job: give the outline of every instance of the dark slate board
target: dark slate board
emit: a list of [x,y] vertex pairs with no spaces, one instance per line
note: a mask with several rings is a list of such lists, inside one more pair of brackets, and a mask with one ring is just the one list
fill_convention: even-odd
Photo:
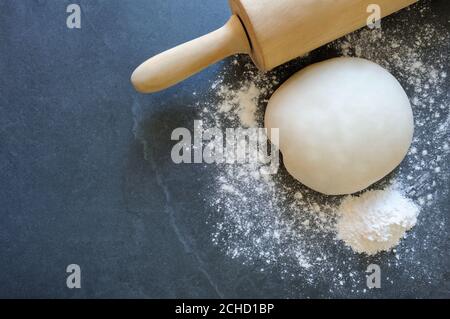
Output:
[[[193,120],[196,98],[191,91],[208,92],[209,83],[228,60],[214,66],[173,88],[154,95],[139,95],[130,86],[129,77],[134,67],[149,56],[221,26],[229,16],[227,1],[132,0],[77,0],[82,9],[82,30],[66,29],[66,6],[73,1],[57,0],[0,1],[0,206],[0,297],[76,297],[80,298],[131,297],[159,298],[172,297],[397,297],[449,297],[449,233],[443,234],[441,264],[434,270],[437,280],[431,283],[410,278],[395,270],[388,274],[396,282],[394,287],[362,295],[343,290],[329,293],[328,278],[320,278],[314,286],[304,286],[301,279],[281,280],[276,272],[260,273],[236,260],[232,260],[211,244],[209,225],[205,224],[209,211],[199,193],[207,190],[210,172],[195,166],[176,166],[167,161],[171,149],[170,131]],[[145,160],[141,142],[133,136],[133,106],[138,104],[144,109],[137,124],[145,127],[150,146],[151,160]],[[73,262],[82,266],[82,289],[67,290],[65,267]],[[433,23],[449,26],[450,2],[443,0],[435,0],[431,9],[438,17]],[[448,199],[431,208],[446,215],[450,205]],[[316,61],[329,57],[327,50],[317,50],[314,54]],[[387,19],[388,23],[396,23],[394,16]],[[362,274],[367,263],[362,262]],[[290,74],[299,68],[293,66]]]

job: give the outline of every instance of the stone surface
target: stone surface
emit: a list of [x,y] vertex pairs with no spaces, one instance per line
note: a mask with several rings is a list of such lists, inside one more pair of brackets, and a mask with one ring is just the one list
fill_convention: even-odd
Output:
[[[304,286],[302,279],[281,280],[276,273],[261,273],[226,256],[212,245],[209,226],[206,222],[209,213],[204,201],[213,169],[194,165],[176,166],[170,160],[170,133],[175,127],[192,127],[196,97],[191,92],[207,92],[209,84],[226,61],[213,66],[173,88],[153,95],[140,95],[134,91],[129,81],[132,70],[147,57],[221,26],[229,16],[227,1],[123,0],[77,0],[82,9],[82,29],[70,31],[66,26],[66,6],[73,1],[52,0],[20,1],[0,0],[0,297],[116,298],[237,297],[334,297],[357,296],[348,292],[329,293],[327,278],[312,287]],[[372,294],[378,297],[449,296],[448,274],[439,269],[443,283],[430,286],[425,282],[412,282],[406,274],[390,273],[398,288]],[[73,262],[82,267],[82,289],[67,290],[65,267]],[[145,159],[141,144],[132,133],[136,124],[144,128],[149,151]],[[447,23],[450,7],[447,1],[435,1],[435,10],[442,18],[438,23]],[[410,286],[423,287],[420,292],[411,293]],[[137,109],[145,111],[137,116],[132,112]]]

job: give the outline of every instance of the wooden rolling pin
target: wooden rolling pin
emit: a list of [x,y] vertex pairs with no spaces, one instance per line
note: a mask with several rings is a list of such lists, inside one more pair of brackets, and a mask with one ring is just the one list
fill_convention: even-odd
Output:
[[210,65],[231,55],[242,53],[249,54],[254,62],[261,70],[266,71],[308,52],[366,25],[369,16],[368,7],[372,4],[377,4],[381,10],[381,18],[391,14],[417,1],[416,0],[260,0],[230,0],[230,4],[233,14],[229,21],[221,28],[204,36],[178,46],[153,57],[142,64],[133,72],[131,80],[137,91],[144,93],[156,92],[169,87],[200,71]]

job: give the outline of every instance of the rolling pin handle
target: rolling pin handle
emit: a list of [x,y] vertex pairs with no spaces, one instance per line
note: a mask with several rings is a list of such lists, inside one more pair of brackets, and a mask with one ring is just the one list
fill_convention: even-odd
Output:
[[219,29],[201,37],[154,56],[143,63],[134,71],[131,77],[131,81],[137,91],[144,93],[156,92],[172,86],[181,81],[211,65],[231,55],[241,53],[250,53],[250,44],[243,26],[240,20],[237,16],[233,15],[227,23]]

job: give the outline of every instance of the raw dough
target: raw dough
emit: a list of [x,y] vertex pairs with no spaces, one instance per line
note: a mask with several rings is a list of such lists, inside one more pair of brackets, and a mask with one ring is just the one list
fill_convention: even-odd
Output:
[[305,185],[319,192],[330,195],[350,194],[363,190],[389,173],[403,160],[412,141],[414,127],[413,116],[409,100],[401,85],[390,73],[380,66],[367,60],[355,58],[337,58],[312,65],[295,74],[276,91],[269,101],[265,117],[266,128],[280,128],[279,145],[287,171]]

